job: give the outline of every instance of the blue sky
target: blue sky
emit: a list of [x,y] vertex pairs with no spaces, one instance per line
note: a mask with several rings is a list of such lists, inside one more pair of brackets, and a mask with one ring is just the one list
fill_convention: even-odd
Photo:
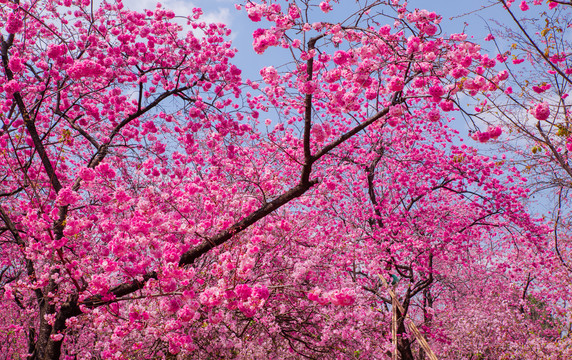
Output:
[[[235,6],[236,0],[165,0],[161,2],[165,8],[171,9],[178,15],[186,16],[192,13],[192,7],[202,7],[204,12],[203,20],[209,22],[224,22],[232,31],[231,38],[235,47],[240,50],[233,61],[243,72],[243,79],[249,78],[255,80],[260,78],[259,72],[261,68],[271,65],[277,67],[284,64],[290,60],[289,54],[280,49],[269,49],[262,56],[255,53],[252,48],[252,32],[256,29],[267,25],[264,20],[259,23],[252,23],[248,18],[245,11],[236,11]],[[447,34],[465,32],[476,42],[489,47],[494,44],[482,41],[489,32],[487,22],[494,26],[490,19],[506,22],[512,21],[496,1],[483,0],[479,1],[461,0],[454,1],[448,0],[409,0],[409,9],[424,8],[442,15],[443,19],[441,23],[443,32]],[[152,9],[156,7],[157,0],[122,0],[127,7],[135,10]],[[340,4],[334,4],[334,13],[345,15],[343,5],[353,9],[356,4],[355,0],[340,0]],[[468,132],[468,127],[458,114],[459,119],[452,124],[465,138]],[[325,15],[318,11],[316,21],[324,20],[333,21],[330,13]],[[520,12],[517,6],[513,6],[516,13]]]
[[[259,69],[267,65],[277,65],[283,63],[280,58],[274,58],[271,53],[260,56],[255,54],[252,49],[252,32],[261,24],[250,22],[244,11],[237,11],[234,6],[237,0],[166,0],[161,2],[164,7],[172,9],[176,14],[184,16],[190,14],[193,7],[202,7],[205,13],[203,20],[209,22],[223,22],[233,30],[232,39],[235,45],[240,50],[235,62],[242,69],[245,76],[252,78],[257,78]],[[480,11],[476,11],[489,4],[487,0],[480,1],[460,0],[455,1],[447,0],[409,0],[409,9],[423,8],[433,11],[443,16],[442,28],[447,33],[453,33],[465,31],[470,35],[474,35],[477,42],[481,42],[488,33],[485,21],[494,18],[500,19],[504,18],[508,21],[504,12],[498,5]],[[123,0],[126,6],[135,10],[152,9],[156,6],[157,0]],[[355,6],[355,0],[340,0],[341,4],[348,3],[351,7]],[[338,7],[344,5],[334,5]]]
[[[262,67],[272,65],[277,67],[289,61],[290,57],[284,57],[284,52],[279,49],[270,49],[262,56],[256,54],[252,49],[252,32],[259,27],[265,26],[265,23],[252,23],[244,11],[237,11],[234,5],[238,0],[165,0],[161,2],[164,7],[174,10],[177,15],[185,16],[191,14],[193,7],[202,7],[204,12],[203,20],[209,22],[224,22],[232,31],[232,39],[235,47],[239,49],[237,56],[233,61],[243,72],[243,79],[249,78],[255,80],[260,78],[259,72]],[[494,21],[512,25],[512,20],[495,0],[482,0],[478,1],[462,0],[409,0],[409,9],[422,8],[435,12],[443,17],[441,25],[443,32],[447,34],[465,32],[475,42],[494,51],[492,42],[485,42],[484,38],[491,32],[487,27],[487,23],[494,27]],[[476,146],[482,151],[487,147],[468,138],[469,128],[459,113],[451,115],[457,118],[449,125],[459,131],[467,144],[471,146]],[[135,10],[152,9],[156,7],[156,0],[122,0],[127,7]],[[355,7],[355,0],[338,0],[343,4],[347,4],[351,7]],[[524,15],[518,7],[519,1],[511,9],[519,16]],[[534,16],[532,9],[525,15]]]

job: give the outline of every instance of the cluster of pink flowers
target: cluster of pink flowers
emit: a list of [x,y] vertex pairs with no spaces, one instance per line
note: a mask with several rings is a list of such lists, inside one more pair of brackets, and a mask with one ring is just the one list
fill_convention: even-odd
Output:
[[[254,49],[258,54],[273,46],[288,48],[293,61],[279,70],[271,65],[260,70],[261,84],[240,80],[241,71],[231,63],[235,53],[223,25],[193,22],[203,13],[195,7],[188,26],[202,31],[200,39],[191,32],[181,37],[172,12],[160,8],[144,13],[121,11],[122,1],[103,2],[92,17],[84,17],[86,0],[64,0],[64,5],[78,7],[74,26],[54,26],[60,14],[30,7],[25,30],[9,50],[14,80],[0,80],[5,97],[1,107],[4,114],[16,107],[10,94],[17,90],[34,114],[42,144],[22,127],[22,116],[5,116],[9,129],[0,134],[6,180],[2,183],[8,215],[21,230],[24,246],[14,230],[0,261],[8,273],[19,266],[25,271],[4,290],[22,329],[18,346],[26,349],[28,325],[41,323],[35,311],[54,325],[56,316],[70,326],[50,329],[40,326],[36,337],[63,340],[62,353],[88,350],[80,358],[162,358],[167,350],[183,359],[197,347],[195,358],[232,357],[238,354],[253,358],[288,358],[299,348],[309,356],[342,357],[360,351],[359,358],[383,357],[388,347],[388,314],[382,299],[365,289],[378,286],[380,267],[407,264],[412,273],[394,287],[401,301],[417,301],[422,294],[409,297],[408,286],[421,286],[426,275],[463,264],[473,276],[472,254],[488,251],[481,247],[494,228],[494,241],[502,241],[509,222],[536,240],[538,232],[523,219],[511,185],[521,180],[505,180],[496,161],[481,158],[472,148],[453,146],[457,133],[440,120],[455,107],[455,93],[465,90],[489,96],[509,74],[492,70],[499,58],[487,57],[463,33],[436,39],[440,17],[423,9],[409,13],[398,0],[391,0],[396,12],[393,25],[373,26],[377,10],[361,9],[363,18],[354,28],[328,22],[311,23],[307,17],[328,12],[340,1],[318,0],[304,13],[291,1],[283,1],[285,14],[274,1],[244,1],[250,21],[266,20],[254,34]],[[472,135],[480,143],[498,138],[503,131],[498,126]],[[43,145],[54,168],[52,175],[42,158],[32,155]],[[23,254],[33,263],[38,275],[32,279],[23,267]],[[537,118],[549,117],[548,105],[538,104],[532,111]],[[440,330],[436,321],[425,330],[434,345]],[[2,15],[11,31],[22,31],[17,19]],[[85,310],[85,315],[71,316],[62,306],[73,305]],[[54,304],[37,305],[32,296],[39,293]],[[301,42],[318,35],[314,50]],[[426,307],[415,309],[411,317],[434,311]],[[33,184],[39,191],[17,190],[25,183]],[[317,354],[311,348],[331,349],[332,353]],[[57,195],[50,180],[62,182]],[[469,189],[479,196],[458,196]],[[43,38],[24,42],[32,33]],[[13,320],[6,316],[4,331]],[[446,180],[447,188],[435,185]],[[460,276],[443,271],[443,276]]]
[[430,111],[429,111],[427,115],[428,120],[429,120],[432,122],[436,122],[440,120],[442,118],[438,109],[434,109]]
[[11,95],[15,93],[16,92],[20,91],[21,87],[21,85],[18,81],[14,80],[10,80],[4,84],[3,88],[6,93],[6,94]]
[[13,13],[9,13],[5,26],[6,31],[11,34],[15,34],[19,32],[23,27],[23,22],[22,20],[17,14]]
[[441,101],[441,97],[445,94],[445,91],[441,85],[437,84],[435,85],[430,87],[428,90],[429,95],[431,95],[434,102],[438,102]]
[[81,196],[76,192],[74,191],[69,188],[64,188],[59,191],[56,201],[57,206],[63,206],[72,205],[76,203],[81,200]]
[[394,75],[389,81],[387,85],[388,90],[393,91],[399,91],[403,90],[404,86],[404,83],[402,78],[395,76]]
[[59,44],[50,44],[47,49],[46,54],[50,59],[55,60],[64,55],[67,51],[66,46],[63,44],[57,45]]
[[338,290],[334,290],[324,293],[323,293],[321,289],[315,289],[307,294],[308,299],[323,305],[330,303],[334,305],[341,306],[349,306],[353,304],[356,300],[356,296],[355,291],[347,288]]
[[537,119],[543,121],[543,120],[547,120],[550,115],[550,109],[548,103],[544,102],[538,104],[529,110],[530,114],[534,116]]
[[257,311],[262,307],[270,295],[268,288],[261,286],[252,287],[246,284],[239,284],[234,289],[222,290],[217,287],[212,287],[206,290],[201,294],[199,299],[202,305],[212,307],[226,304],[226,307],[231,310],[237,309],[241,311],[245,316],[250,317],[254,316]]
[[81,168],[79,172],[79,175],[82,180],[87,181],[91,181],[95,179],[95,172],[93,169],[89,168]]
[[260,70],[260,74],[262,75],[263,79],[267,84],[271,85],[277,82],[279,78],[277,70],[272,66],[267,66]]
[[24,69],[24,60],[21,58],[17,56],[12,56],[9,61],[9,68],[15,73],[19,73],[23,71]]
[[473,139],[482,143],[484,143],[490,140],[494,140],[498,138],[502,133],[502,128],[498,127],[490,127],[484,132],[476,132],[471,135]]
[[260,28],[254,31],[253,36],[254,40],[253,41],[253,47],[256,53],[261,54],[269,47],[278,45],[279,41],[283,34],[283,32],[274,28],[268,29],[262,29]]
[[245,5],[245,8],[251,21],[256,22],[262,21],[261,20],[263,15],[266,10],[267,6],[264,4],[260,4],[249,2]]
[[349,60],[351,59],[351,55],[345,51],[339,50],[335,52],[333,58],[333,62],[337,65],[341,66],[346,65]]
[[331,5],[329,0],[325,1],[322,1],[319,5],[320,9],[325,13],[327,13],[333,9]]
[[532,86],[532,90],[537,93],[542,93],[550,89],[551,87],[551,85],[546,83],[539,86],[535,85],[536,86]]
[[438,27],[435,25],[440,23],[441,19],[436,13],[425,10],[415,10],[415,11],[407,15],[407,20],[414,23],[417,28],[428,36],[433,36],[438,31]]
[[88,60],[83,60],[85,61],[74,62],[74,64],[69,68],[68,72],[71,78],[75,80],[78,80],[85,77],[95,77],[103,75],[105,72],[105,67],[95,62]]

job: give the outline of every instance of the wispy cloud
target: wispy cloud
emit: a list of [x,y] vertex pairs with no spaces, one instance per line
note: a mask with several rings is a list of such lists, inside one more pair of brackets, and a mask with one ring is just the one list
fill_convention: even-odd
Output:
[[[182,0],[165,0],[160,2],[164,8],[174,11],[177,16],[187,16],[192,15],[192,9],[196,7],[202,7],[204,14],[201,19],[208,23],[223,23],[229,26],[233,23],[233,18],[229,7],[233,5],[226,1],[216,1],[216,4],[210,4],[210,6],[198,5],[193,2]],[[127,8],[138,11],[148,9],[152,10],[156,8],[157,2],[156,0],[124,0],[123,3]],[[181,25],[187,25],[185,24],[181,23]]]

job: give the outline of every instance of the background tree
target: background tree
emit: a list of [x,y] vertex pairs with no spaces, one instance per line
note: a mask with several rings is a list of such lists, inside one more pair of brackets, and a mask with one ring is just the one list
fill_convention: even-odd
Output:
[[[566,358],[569,339],[569,311],[568,307],[570,276],[570,238],[569,229],[570,209],[568,197],[570,186],[570,170],[569,159],[570,143],[568,104],[570,64],[568,50],[570,46],[568,40],[570,4],[565,1],[497,1],[512,22],[501,23],[493,20],[490,25],[491,33],[484,39],[492,45],[493,66],[506,71],[503,81],[498,84],[503,91],[490,95],[476,93],[465,87],[465,94],[477,96],[472,101],[467,97],[457,99],[458,105],[473,104],[460,107],[471,121],[475,130],[473,139],[482,143],[488,142],[490,138],[481,128],[501,126],[508,135],[506,141],[494,143],[488,148],[510,153],[510,164],[519,168],[528,179],[527,187],[532,190],[528,207],[530,212],[542,214],[552,228],[550,250],[551,254],[521,281],[525,306],[519,311],[529,318],[535,318],[539,302],[548,308],[538,326],[546,329],[546,322],[552,323],[552,329],[562,333],[563,340],[529,342],[521,356],[525,358],[545,358],[555,353]],[[525,296],[528,290],[535,287],[543,290],[540,298]]]

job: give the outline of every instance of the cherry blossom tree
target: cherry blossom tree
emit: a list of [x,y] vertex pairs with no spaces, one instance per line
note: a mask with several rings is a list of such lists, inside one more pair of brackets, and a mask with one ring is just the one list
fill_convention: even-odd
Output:
[[[335,2],[247,2],[243,7],[251,21],[262,24],[252,35],[255,52],[279,51],[292,59],[288,64],[260,69],[261,80],[243,80],[232,59],[236,52],[227,38],[231,32],[224,25],[201,22],[201,9],[193,9],[185,33],[172,12],[160,6],[140,13],[125,9],[121,2],[64,1],[3,1],[0,8],[3,75],[0,79],[1,149],[0,229],[1,239],[2,353],[20,359],[245,358],[384,358],[397,351],[403,360],[426,356],[405,325],[408,320],[417,323],[437,353],[454,358],[477,355],[480,346],[448,348],[468,307],[464,295],[481,292],[483,299],[471,309],[489,321],[490,306],[509,323],[536,324],[518,311],[529,268],[543,261],[547,229],[526,214],[521,203],[527,192],[517,168],[503,168],[503,157],[482,157],[450,128],[447,114],[456,108],[452,99],[461,89],[486,94],[496,91],[507,73],[495,71],[493,61],[462,34],[441,37],[438,14],[422,10],[410,11],[397,1],[359,2],[345,21],[335,21]],[[391,301],[381,279],[391,281],[403,310],[398,313],[396,348],[391,341]],[[480,137],[498,138],[503,130],[494,126]],[[484,290],[506,280],[502,294]],[[470,289],[450,285],[470,277]],[[491,305],[491,298],[498,299],[504,307]],[[515,331],[521,341],[527,332]],[[526,289],[525,298],[538,289]]]
[[[534,334],[545,333],[539,337],[534,337],[513,349],[506,347],[504,351],[526,358],[570,357],[566,351],[569,342],[570,310],[568,306],[570,277],[570,210],[568,198],[569,184],[569,134],[567,97],[570,83],[569,79],[570,67],[567,50],[569,46],[567,33],[570,21],[570,3],[565,1],[498,1],[497,4],[513,22],[505,23],[490,21],[491,34],[484,38],[491,53],[492,64],[504,74],[497,84],[502,91],[488,94],[478,94],[465,91],[465,95],[474,96],[469,107],[460,107],[475,128],[472,136],[475,141],[482,143],[491,142],[490,131],[501,127],[507,135],[502,142],[492,140],[491,148],[512,154],[509,163],[519,168],[528,179],[527,185],[532,195],[528,205],[532,212],[541,213],[552,229],[549,251],[536,269],[530,269],[528,275],[520,281],[523,307],[519,309],[520,314],[530,319],[536,319]],[[547,328],[563,336],[545,336]],[[532,295],[527,292],[534,288],[543,290],[540,294]],[[457,104],[466,103],[467,97],[457,97]]]

